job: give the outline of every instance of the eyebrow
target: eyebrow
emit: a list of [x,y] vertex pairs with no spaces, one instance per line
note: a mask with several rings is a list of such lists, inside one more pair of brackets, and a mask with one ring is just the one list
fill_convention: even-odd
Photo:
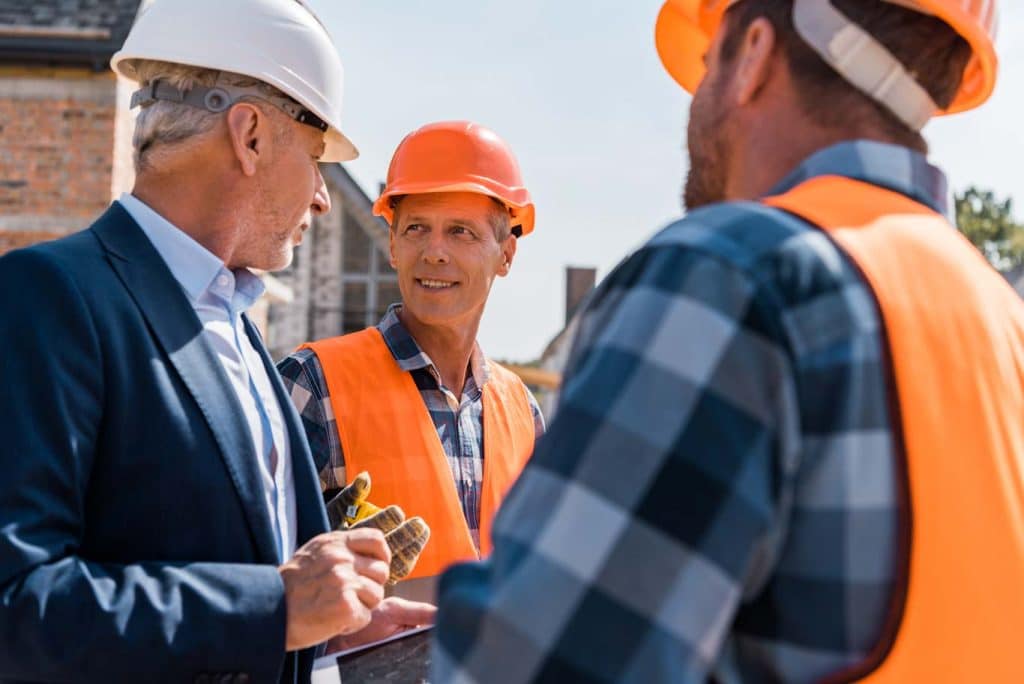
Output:
[[[467,216],[455,215],[456,216],[448,215],[443,218],[443,221],[447,223],[457,223],[471,225],[475,223],[474,219]],[[421,222],[428,221],[429,217],[423,215],[413,214],[409,214],[403,217],[403,222]]]

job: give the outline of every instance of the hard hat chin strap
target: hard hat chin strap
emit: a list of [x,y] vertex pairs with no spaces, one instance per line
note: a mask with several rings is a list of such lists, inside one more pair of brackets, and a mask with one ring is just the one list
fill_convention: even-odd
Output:
[[928,93],[887,49],[862,28],[835,8],[829,0],[793,0],[793,20],[796,31],[833,69],[853,85],[889,110],[915,132],[919,132],[939,108]]
[[160,100],[183,104],[216,113],[225,111],[245,97],[261,99],[275,106],[297,122],[311,126],[325,133],[330,126],[312,112],[288,97],[269,95],[257,87],[240,87],[217,83],[210,87],[198,85],[186,90],[181,89],[167,82],[158,79],[152,81],[132,94],[130,106],[145,108]]

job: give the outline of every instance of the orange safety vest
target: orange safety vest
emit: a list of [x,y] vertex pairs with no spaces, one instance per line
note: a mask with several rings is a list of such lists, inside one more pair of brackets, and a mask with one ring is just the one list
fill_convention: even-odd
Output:
[[871,682],[1024,682],[1024,303],[1003,278],[990,268],[978,251],[939,214],[901,194],[847,178],[828,176],[811,179],[782,195],[764,200],[823,229],[862,272],[880,307],[891,371],[890,402],[909,500],[899,580],[891,614],[874,654],[865,662],[826,680],[845,681],[862,677]]
[[397,504],[410,516],[420,515],[431,528],[431,537],[407,580],[438,575],[450,564],[490,554],[492,519],[505,495],[532,453],[535,437],[534,421],[524,384],[514,373],[489,361],[490,376],[483,389],[484,468],[480,507],[480,555],[475,547],[456,490],[454,480],[433,421],[410,373],[401,370],[376,327],[362,331],[305,345],[316,353],[323,369],[345,459],[346,472],[353,477],[364,470],[370,474],[372,484],[371,499],[381,505]]

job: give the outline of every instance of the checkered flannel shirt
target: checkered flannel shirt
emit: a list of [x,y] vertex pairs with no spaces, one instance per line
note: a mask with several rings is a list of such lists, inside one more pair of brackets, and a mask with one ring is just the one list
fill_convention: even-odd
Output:
[[[489,378],[488,363],[477,345],[474,350],[466,380],[460,398],[442,384],[439,372],[398,318],[399,305],[393,303],[377,326],[396,361],[403,370],[411,373],[438,433],[472,537],[479,547],[479,515],[483,476],[483,453],[482,388]],[[320,476],[321,485],[328,496],[346,484],[345,461],[321,364],[313,351],[306,349],[295,352],[278,363],[278,369],[302,420]],[[535,434],[538,438],[544,431],[544,420],[533,394],[526,390],[534,421]]]
[[[495,521],[495,552],[486,563],[455,566],[442,577],[431,682],[725,682],[812,681],[862,660],[878,640],[894,592],[901,501],[878,306],[860,273],[824,233],[785,213],[753,203],[727,203],[704,208],[665,228],[603,281],[584,312],[555,419]],[[909,149],[856,140],[814,154],[772,192],[782,193],[807,178],[830,174],[851,177],[901,192],[945,214],[948,192],[943,174]]]

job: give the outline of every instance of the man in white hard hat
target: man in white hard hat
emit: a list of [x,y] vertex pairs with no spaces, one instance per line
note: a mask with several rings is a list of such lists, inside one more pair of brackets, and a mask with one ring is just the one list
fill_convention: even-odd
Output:
[[[318,162],[351,159],[357,152],[340,130],[342,64],[326,31],[309,9],[295,0],[162,0],[142,13],[112,67],[141,85],[132,102],[140,108],[134,139],[137,183],[88,229],[58,241],[13,252],[0,259],[0,336],[2,340],[0,412],[0,680],[262,682],[308,680],[316,645],[336,635],[363,629],[381,603],[391,555],[381,532],[369,529],[329,533],[317,479],[302,428],[257,332],[244,313],[263,290],[252,269],[283,269],[313,217],[331,209]],[[403,610],[385,604],[387,620]]]

